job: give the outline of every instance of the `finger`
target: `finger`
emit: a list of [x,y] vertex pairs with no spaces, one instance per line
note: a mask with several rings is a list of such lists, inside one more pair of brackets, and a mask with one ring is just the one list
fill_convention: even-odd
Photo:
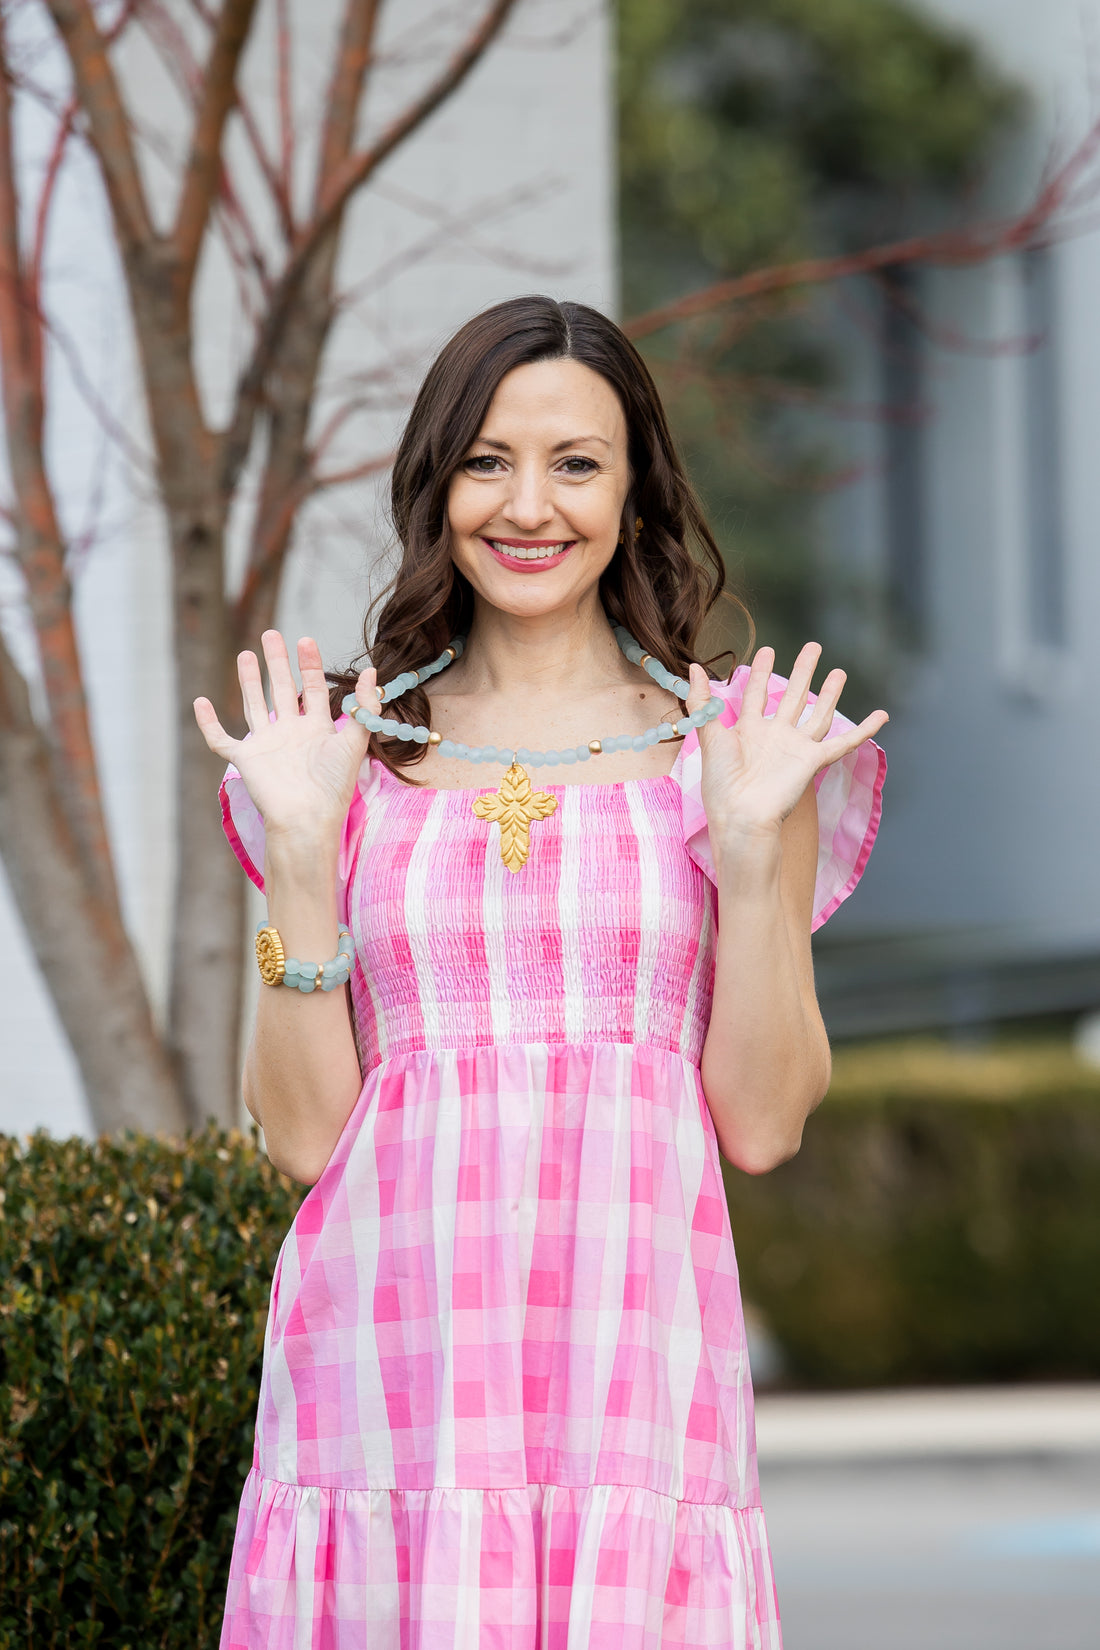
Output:
[[813,707],[812,714],[802,725],[805,731],[814,739],[821,740],[827,736],[832,723],[841,694],[847,680],[846,673],[841,669],[835,668],[827,674]]
[[709,700],[711,694],[709,677],[704,667],[697,663],[692,663],[689,667],[688,677],[690,690],[684,702],[689,713],[702,708]]
[[857,749],[869,739],[873,738],[889,720],[888,714],[883,710],[877,710],[864,719],[860,724],[844,734],[826,740],[822,743],[819,767],[829,766]]
[[776,719],[795,725],[805,709],[813,675],[821,656],[822,646],[815,642],[808,642],[801,649],[795,661],[788,683],[776,711]]
[[359,673],[356,685],[356,693],[359,703],[376,715],[382,713],[381,691],[377,684],[377,671],[372,667],[367,667]]
[[192,703],[197,724],[208,747],[212,753],[228,761],[234,761],[240,742],[232,738],[222,727],[212,704],[207,698],[199,697]]
[[741,709],[741,715],[751,715],[764,716],[767,707],[769,684],[775,661],[775,653],[773,648],[767,646],[759,648],[754,657],[744,692]]
[[299,714],[298,690],[292,674],[285,642],[280,632],[276,630],[267,630],[262,634],[261,641],[267,666],[273,706],[278,717],[296,718]]
[[237,656],[237,669],[245,718],[250,731],[254,732],[268,722],[268,708],[263,688],[259,663],[255,654],[250,651],[244,651]]
[[329,686],[326,680],[319,648],[313,638],[305,637],[299,640],[297,650],[299,669],[301,679],[304,712],[308,715],[317,715],[330,718]]

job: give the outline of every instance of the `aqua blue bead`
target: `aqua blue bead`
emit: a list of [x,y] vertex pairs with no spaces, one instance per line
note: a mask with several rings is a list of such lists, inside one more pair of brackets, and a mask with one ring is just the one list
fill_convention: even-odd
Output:
[[645,731],[643,738],[646,746],[650,746],[659,742],[660,734],[658,727],[651,727]]
[[396,737],[404,742],[414,742],[414,728],[410,724],[401,723],[398,727]]
[[355,693],[350,693],[342,700],[341,707],[343,713],[350,716],[354,714],[358,707],[358,701]]
[[381,731],[392,737],[397,736],[399,730],[403,725],[394,718],[383,719]]
[[676,732],[685,736],[692,730],[692,725],[690,717],[682,717],[675,724]]
[[469,747],[460,742],[454,744],[453,755],[456,759],[462,759],[469,760],[471,755]]
[[299,975],[305,979],[310,979],[315,977],[319,970],[317,963],[307,962],[299,962]]
[[644,751],[647,747],[647,742],[643,734],[640,736],[635,736],[632,741],[632,748],[636,751]]
[[676,730],[672,724],[664,722],[659,725],[658,733],[660,741],[664,742],[675,737]]
[[438,747],[438,753],[441,757],[450,758],[454,756],[456,752],[456,746],[452,740],[444,738]]
[[561,762],[566,765],[572,765],[576,763],[577,759],[577,754],[574,748],[566,748],[559,753]]
[[286,976],[290,978],[297,978],[301,967],[299,960],[295,958],[290,958],[285,960],[284,971]]
[[471,747],[468,752],[468,759],[473,763],[481,763],[483,754],[483,747]]
[[551,766],[555,766],[559,764],[561,760],[560,754],[557,750],[546,751],[544,758],[546,765]]
[[689,719],[693,727],[697,728],[703,725],[708,719],[704,710],[701,708],[692,712]]
[[521,765],[525,765],[531,760],[531,752],[524,747],[517,750],[516,757],[517,762]]
[[578,761],[583,762],[589,760],[593,754],[586,744],[576,747],[575,754]]
[[544,752],[534,751],[530,753],[528,765],[532,767],[539,767],[543,765],[545,760]]
[[341,983],[336,977],[326,976],[321,983],[321,989],[325,992],[329,992],[336,988]]
[[309,979],[303,978],[299,980],[296,988],[303,994],[311,994],[316,988],[316,982],[311,978]]
[[430,735],[430,731],[427,727],[417,725],[413,731],[413,739],[419,744],[427,744]]

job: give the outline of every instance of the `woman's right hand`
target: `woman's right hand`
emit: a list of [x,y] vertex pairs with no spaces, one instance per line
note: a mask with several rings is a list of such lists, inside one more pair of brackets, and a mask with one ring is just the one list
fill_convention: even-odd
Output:
[[[353,798],[356,779],[368,747],[369,733],[353,718],[335,727],[329,710],[329,690],[317,645],[311,637],[299,640],[297,652],[302,685],[301,709],[284,639],[277,630],[266,630],[261,639],[271,687],[274,719],[269,716],[256,654],[242,651],[237,662],[244,712],[251,737],[239,741],[226,734],[209,699],[199,698],[193,703],[196,720],[210,751],[236,766],[251,798],[264,820],[266,836],[313,843],[338,835]],[[359,676],[355,691],[361,704],[376,714],[381,710],[374,669],[366,669]]]

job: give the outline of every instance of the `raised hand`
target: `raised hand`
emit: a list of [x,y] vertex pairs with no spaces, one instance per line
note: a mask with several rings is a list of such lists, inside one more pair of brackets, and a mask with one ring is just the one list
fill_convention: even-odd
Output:
[[[854,728],[827,739],[846,676],[840,668],[828,672],[809,718],[797,725],[807,704],[811,680],[822,651],[818,643],[806,643],[796,660],[786,689],[774,715],[766,718],[769,680],[775,661],[774,649],[762,647],[754,655],[737,723],[730,728],[711,721],[700,730],[702,761],[702,799],[712,839],[729,842],[776,833],[817,773],[873,737],[889,719],[885,710],[875,710]],[[690,666],[691,694],[686,702],[690,711],[705,704],[710,694],[707,673],[699,664]]]
[[[245,716],[251,735],[247,740],[235,740],[222,728],[211,701],[202,697],[193,702],[196,720],[210,751],[237,767],[250,796],[265,821],[266,834],[317,842],[338,834],[351,802],[358,772],[366,753],[369,734],[354,718],[335,727],[329,711],[329,693],[317,644],[310,638],[300,639],[297,652],[302,685],[301,709],[284,639],[277,630],[265,631],[262,644],[271,686],[274,717],[269,716],[256,655],[248,650],[238,655],[238,673]],[[372,668],[360,673],[355,691],[361,703],[377,714],[380,704]]]

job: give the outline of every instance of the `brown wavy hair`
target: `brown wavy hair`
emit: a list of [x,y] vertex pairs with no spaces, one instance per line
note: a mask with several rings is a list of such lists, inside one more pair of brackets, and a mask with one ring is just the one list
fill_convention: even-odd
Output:
[[[518,365],[561,359],[577,361],[603,376],[619,396],[628,430],[631,485],[622,516],[623,540],[601,578],[599,594],[610,621],[624,625],[646,651],[681,676],[695,656],[701,626],[725,588],[725,565],[677,454],[655,383],[641,355],[614,322],[588,306],[534,294],[502,302],[471,318],[446,344],[425,376],[397,451],[392,475],[391,514],[403,555],[392,583],[371,607],[364,628],[364,655],[343,673],[331,673],[333,715],[369,655],[382,684],[437,657],[455,635],[468,633],[473,615],[473,589],[453,563],[446,503],[451,480],[479,435],[492,398],[503,378]],[[371,751],[393,771],[422,759],[426,746],[372,735]],[[418,686],[385,709],[388,717],[431,726],[428,695]],[[734,596],[734,603],[752,626],[744,603]]]

